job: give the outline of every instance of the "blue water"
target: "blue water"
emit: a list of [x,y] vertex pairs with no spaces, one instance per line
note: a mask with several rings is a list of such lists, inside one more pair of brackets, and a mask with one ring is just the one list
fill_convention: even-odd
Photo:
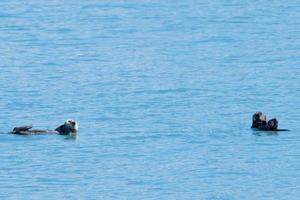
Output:
[[[0,2],[0,161],[0,199],[200,199],[208,200],[257,199],[300,199],[300,137],[299,133],[300,107],[300,2],[295,0],[287,1],[207,1],[170,1],[98,1],[94,0],[84,1],[32,0],[28,1],[4,0]],[[32,124],[37,128],[53,129],[69,118],[75,118],[80,125],[78,138],[70,138],[58,135],[28,136],[11,135],[7,133],[16,125]],[[251,116],[256,110],[265,112],[268,118],[277,117],[280,128],[287,128],[292,131],[270,134],[250,130]]]

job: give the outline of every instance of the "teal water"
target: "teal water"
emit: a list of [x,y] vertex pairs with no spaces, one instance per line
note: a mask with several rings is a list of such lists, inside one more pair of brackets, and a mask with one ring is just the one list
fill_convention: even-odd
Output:
[[[0,199],[206,199],[298,199],[300,195],[300,140],[299,131],[300,110],[299,106],[300,92],[300,5],[299,1],[191,1],[95,1],[59,1],[31,0],[25,2],[14,0],[0,2],[0,148]],[[32,124],[37,128],[55,128],[69,118],[75,118],[81,124],[77,139],[55,135],[35,136],[19,136],[7,134],[15,125]],[[280,128],[287,128],[292,131],[272,134],[250,130],[252,113],[259,110],[265,112],[269,118],[277,117]]]

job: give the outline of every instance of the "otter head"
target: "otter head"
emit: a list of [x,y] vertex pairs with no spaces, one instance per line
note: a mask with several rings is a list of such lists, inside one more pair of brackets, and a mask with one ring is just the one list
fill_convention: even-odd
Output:
[[263,126],[266,125],[266,116],[261,112],[255,112],[257,113],[253,114],[252,119],[252,124],[251,128],[258,128]]
[[69,119],[64,123],[64,124],[56,128],[55,131],[56,131],[63,135],[69,135],[69,134],[73,135],[77,134],[78,128],[78,124],[75,120]]
[[276,118],[272,118],[274,119],[269,120],[267,124],[268,128],[271,130],[276,130],[278,127],[278,122]]
[[78,124],[75,120],[69,119],[65,122],[65,124],[63,125],[67,126],[70,131],[70,132],[75,133],[77,133],[78,129]]

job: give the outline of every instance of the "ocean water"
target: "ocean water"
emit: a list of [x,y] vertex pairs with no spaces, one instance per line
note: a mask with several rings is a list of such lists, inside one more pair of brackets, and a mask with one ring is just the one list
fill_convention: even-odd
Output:
[[[10,0],[2,0],[0,6],[0,199],[179,199],[229,200],[238,199],[300,199],[300,137],[299,133],[300,107],[300,2],[295,0],[287,1],[226,1],[191,0],[183,1],[123,1],[106,1]],[[24,136],[8,134],[15,125],[32,124],[37,128],[53,129],[69,118],[75,118],[80,125],[78,138],[70,138],[58,135]],[[252,114],[256,111],[264,111],[268,118],[277,117],[280,128],[289,128],[290,132],[271,133],[257,132],[250,129]]]

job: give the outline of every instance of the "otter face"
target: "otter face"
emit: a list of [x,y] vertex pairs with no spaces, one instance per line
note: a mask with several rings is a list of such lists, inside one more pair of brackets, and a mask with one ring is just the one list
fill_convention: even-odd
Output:
[[77,133],[78,129],[78,124],[75,120],[71,119],[68,119],[65,123],[64,125],[69,129],[71,133]]
[[268,124],[268,128],[271,130],[276,130],[278,127],[278,122],[276,118],[269,120],[267,126]]
[[266,116],[261,112],[256,112],[253,116],[253,121],[266,121]]
[[255,112],[257,113],[253,114],[252,119],[252,128],[257,128],[261,126],[266,125],[266,116],[261,112]]
[[56,128],[55,131],[57,131],[59,134],[64,135],[68,135],[70,134],[75,135],[77,133],[78,129],[78,124],[75,120],[69,119],[64,123],[64,124]]

